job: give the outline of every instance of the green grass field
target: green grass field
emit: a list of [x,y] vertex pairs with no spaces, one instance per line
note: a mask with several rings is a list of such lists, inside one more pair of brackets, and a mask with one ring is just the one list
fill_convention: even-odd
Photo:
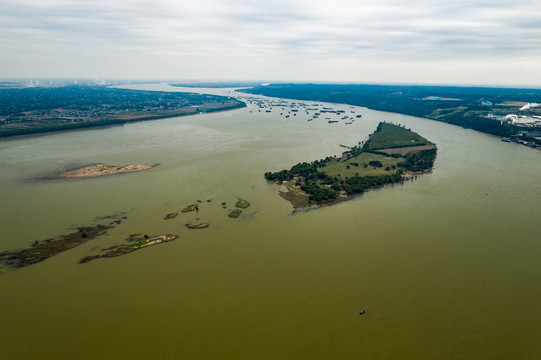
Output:
[[376,132],[370,135],[368,140],[364,147],[364,150],[375,150],[389,148],[394,148],[410,146],[428,145],[432,143],[418,134],[410,130],[400,126],[388,123],[380,123],[378,126],[379,131]]
[[[397,171],[391,167],[395,166],[401,159],[399,159],[388,157],[382,155],[365,152],[344,162],[344,158],[337,160],[333,160],[327,163],[327,166],[321,168],[318,170],[332,177],[339,176],[343,178],[347,177],[362,176],[367,176],[391,174]],[[380,161],[383,166],[381,167],[376,167],[368,165],[365,169],[364,164],[369,164],[370,161]],[[388,166],[390,170],[385,170]],[[358,163],[358,166],[353,165]]]

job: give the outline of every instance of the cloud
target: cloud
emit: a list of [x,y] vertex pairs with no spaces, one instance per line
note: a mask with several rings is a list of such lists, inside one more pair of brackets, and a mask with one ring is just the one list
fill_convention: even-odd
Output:
[[219,78],[224,72],[239,77],[261,71],[259,78],[279,78],[295,69],[301,77],[307,77],[293,61],[304,63],[307,69],[319,68],[323,64],[348,64],[353,67],[369,64],[412,64],[443,63],[454,61],[465,64],[469,61],[490,61],[504,57],[508,63],[541,58],[541,3],[532,1],[513,2],[494,0],[449,1],[343,0],[327,1],[235,0],[231,1],[215,0],[120,0],[3,0],[3,11],[0,15],[1,48],[0,63],[4,76],[14,73],[13,67],[19,67],[19,72],[35,75],[35,69],[51,69],[50,73],[63,73],[51,63],[62,64],[67,76],[99,74],[126,77],[200,77]]

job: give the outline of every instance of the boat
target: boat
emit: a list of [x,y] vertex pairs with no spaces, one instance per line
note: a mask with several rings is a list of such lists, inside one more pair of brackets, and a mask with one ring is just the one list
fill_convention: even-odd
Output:
[[328,123],[338,123],[338,120],[329,120]]

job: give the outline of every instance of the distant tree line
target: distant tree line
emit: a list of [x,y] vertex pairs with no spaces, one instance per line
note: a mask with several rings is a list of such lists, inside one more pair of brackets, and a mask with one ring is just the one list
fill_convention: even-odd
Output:
[[187,105],[200,104],[204,102],[224,102],[224,100],[234,100],[231,98],[215,95],[189,93],[149,91],[111,88],[103,86],[67,86],[65,87],[38,87],[18,89],[0,89],[0,115],[18,114],[26,111],[43,110],[59,108],[76,108],[81,110],[104,106],[113,109],[118,109],[148,106],[176,107],[180,105]]
[[245,104],[230,97],[204,94],[150,91],[111,88],[104,86],[73,86],[58,87],[34,87],[18,89],[6,88],[0,88],[0,136],[8,136],[117,124],[121,124],[131,120],[114,119],[110,116],[121,113],[137,113],[144,114],[144,120],[172,116],[166,110],[173,111],[209,103],[221,104],[217,107],[205,108],[201,111],[209,112],[246,106]]

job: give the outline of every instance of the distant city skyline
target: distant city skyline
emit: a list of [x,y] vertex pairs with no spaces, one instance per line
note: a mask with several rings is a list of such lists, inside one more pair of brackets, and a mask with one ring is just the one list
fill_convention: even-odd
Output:
[[321,1],[300,0],[293,3],[280,0],[258,1],[239,0],[235,1],[207,0],[177,2],[172,0],[126,0],[111,2],[103,0],[2,0],[3,10],[0,14],[0,78],[52,79],[57,78],[219,80],[317,82],[435,84],[540,87],[541,81],[541,2],[521,0],[512,2],[498,0],[444,1],[353,0]]

